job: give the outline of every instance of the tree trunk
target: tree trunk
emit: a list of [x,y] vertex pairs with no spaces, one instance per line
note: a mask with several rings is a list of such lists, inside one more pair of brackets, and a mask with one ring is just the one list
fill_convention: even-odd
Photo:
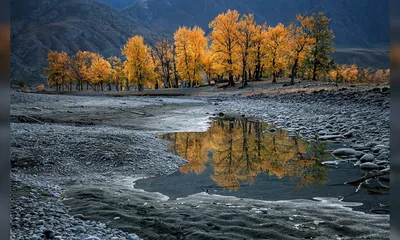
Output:
[[90,89],[89,88],[89,84],[90,83],[86,82],[87,83],[87,87],[86,90]]
[[232,87],[235,86],[234,77],[231,72],[229,75],[229,81],[228,86]]
[[314,61],[313,72],[313,76],[312,80],[315,81],[317,80],[317,60]]
[[276,73],[271,74],[273,75],[273,78],[272,83],[276,83],[277,82],[276,79]]
[[273,78],[272,83],[276,83],[277,81],[276,80],[275,65],[275,57],[273,58],[272,67],[272,72]]
[[252,79],[251,69],[249,69],[248,72],[248,80],[251,81]]
[[291,78],[290,85],[294,85],[294,81],[296,73],[297,66],[298,62],[298,58],[296,58],[295,62],[292,68],[291,74]]
[[246,67],[246,63],[247,62],[243,61],[242,77],[242,87],[248,86],[247,85],[247,73],[246,69],[247,65]]
[[101,91],[105,90],[103,88],[103,81],[100,82]]

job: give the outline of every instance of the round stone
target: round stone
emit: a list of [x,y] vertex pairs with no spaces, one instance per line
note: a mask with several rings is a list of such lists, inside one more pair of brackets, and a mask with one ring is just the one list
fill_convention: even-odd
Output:
[[129,234],[127,237],[128,240],[140,240],[140,239],[136,234],[132,233],[133,234]]
[[355,150],[351,148],[339,148],[332,152],[333,155],[344,156],[352,155],[356,155],[356,150]]
[[85,233],[87,231],[86,228],[85,228],[82,226],[77,226],[76,229],[79,233],[80,232]]
[[365,162],[367,163],[362,163],[360,166],[361,169],[366,170],[371,170],[378,169],[379,167],[378,165],[370,162]]
[[371,154],[366,154],[362,157],[361,157],[360,161],[363,163],[368,162],[373,162],[375,158],[375,156]]

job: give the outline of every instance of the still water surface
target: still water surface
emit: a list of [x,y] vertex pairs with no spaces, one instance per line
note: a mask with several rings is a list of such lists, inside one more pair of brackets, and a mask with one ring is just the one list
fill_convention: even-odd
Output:
[[203,191],[213,194],[228,195],[246,198],[253,198],[267,200],[308,199],[315,197],[344,197],[344,201],[355,202],[360,202],[364,204],[359,210],[368,211],[373,208],[380,208],[379,203],[389,204],[389,190],[376,182],[372,182],[356,193],[356,187],[344,184],[344,182],[354,180],[364,175],[359,168],[351,163],[343,162],[335,166],[324,166],[322,162],[334,160],[331,154],[326,150],[339,148],[343,145],[323,142],[310,143],[302,140],[299,135],[294,135],[280,129],[276,129],[264,122],[245,118],[238,119],[217,119],[211,123],[211,127],[205,132],[172,133],[161,136],[162,139],[170,141],[169,147],[172,152],[187,160],[187,164],[181,167],[175,174],[138,181],[135,187],[153,192],[159,192],[174,199]]

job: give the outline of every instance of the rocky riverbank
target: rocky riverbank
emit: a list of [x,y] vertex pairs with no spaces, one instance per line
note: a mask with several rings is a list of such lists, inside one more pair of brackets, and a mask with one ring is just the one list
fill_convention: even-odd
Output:
[[[107,211],[120,211],[114,208],[107,210],[102,204],[109,201],[102,192],[107,187],[106,183],[121,177],[145,177],[168,174],[177,170],[186,161],[168,152],[167,143],[156,138],[159,133],[182,131],[201,131],[207,127],[208,118],[214,115],[233,113],[262,118],[280,128],[299,133],[307,141],[323,140],[336,141],[344,144],[341,154],[334,153],[338,161],[351,161],[366,171],[387,169],[390,164],[389,126],[390,122],[389,95],[388,89],[326,88],[322,84],[318,90],[305,93],[301,87],[289,93],[269,94],[250,91],[243,94],[224,92],[220,94],[213,93],[208,96],[187,97],[183,98],[84,96],[11,93],[11,152],[12,174],[11,221],[12,239],[40,239],[51,236],[56,239],[139,239],[134,233],[146,225],[139,224],[145,216],[139,217],[137,227],[126,227],[124,231],[108,228],[116,225],[105,224],[110,216]],[[388,215],[374,217],[357,213],[359,220],[349,231],[362,228],[360,224],[367,224],[373,230],[363,235],[358,230],[352,233],[337,231],[332,232],[334,239],[355,238],[358,234],[375,239],[388,239]],[[148,203],[156,209],[162,209],[158,199],[147,196],[139,199],[141,204]],[[68,190],[78,201],[66,201],[68,206],[62,204]],[[198,202],[191,209],[191,214],[198,215],[197,205],[206,200],[198,196]],[[153,216],[160,219],[159,225],[164,227],[162,218],[166,213],[161,211]],[[388,185],[389,178],[383,175],[379,180],[381,185]],[[212,208],[218,219],[224,218],[224,212]],[[285,213],[280,223],[286,226],[290,213]],[[318,232],[316,239],[333,239]],[[164,232],[160,235],[141,232],[143,236],[161,237]],[[77,206],[78,202],[88,207],[86,212]],[[312,236],[313,227],[306,230],[305,236]],[[92,216],[90,221],[84,216],[79,215],[79,211]],[[192,232],[199,226],[189,224]],[[233,224],[229,231],[239,231]],[[98,216],[94,215],[96,211],[105,211]],[[339,218],[340,209],[337,214],[330,219]],[[200,238],[205,234],[189,235]],[[218,198],[206,201],[219,202]],[[246,213],[238,211],[234,216]],[[91,190],[84,190],[86,185]],[[292,201],[292,207],[297,205]],[[311,202],[308,206],[316,205]],[[103,213],[108,217],[101,217]]]

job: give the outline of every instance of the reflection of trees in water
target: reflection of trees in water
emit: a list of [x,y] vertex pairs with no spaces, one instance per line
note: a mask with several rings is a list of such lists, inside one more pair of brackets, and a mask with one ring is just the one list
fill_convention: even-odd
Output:
[[[170,147],[173,152],[186,159],[190,162],[179,169],[183,173],[188,173],[193,172],[200,175],[206,168],[206,163],[211,162],[214,174],[210,176],[217,185],[230,190],[238,190],[241,182],[249,184],[253,184],[257,175],[264,173],[277,176],[279,178],[288,177],[301,179],[297,186],[302,187],[314,184],[324,184],[327,180],[327,173],[328,169],[319,163],[323,161],[329,156],[324,152],[325,146],[319,143],[312,144],[302,141],[299,136],[289,136],[287,132],[280,130],[273,133],[266,132],[270,127],[265,123],[243,119],[224,120],[220,119],[212,123],[211,129],[204,133],[181,133],[167,134],[162,138],[171,141]],[[210,150],[212,153],[212,159],[207,155]]]

